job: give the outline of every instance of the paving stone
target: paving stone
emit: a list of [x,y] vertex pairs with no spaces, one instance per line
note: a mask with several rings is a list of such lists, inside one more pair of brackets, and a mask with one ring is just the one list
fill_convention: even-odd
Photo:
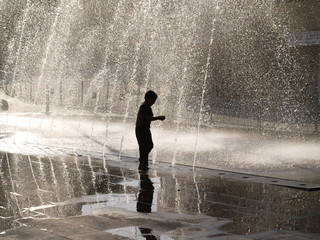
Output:
[[38,231],[42,231],[44,232],[53,234],[62,237],[68,237],[77,235],[81,234],[85,234],[89,232],[98,232],[97,230],[84,226],[79,227],[79,225],[70,222],[63,219],[57,219],[59,220],[54,219],[56,220],[37,220],[29,222],[28,225],[34,229],[38,229]]
[[126,240],[131,239],[133,238],[129,238],[121,236],[120,236],[105,232],[94,232],[96,233],[91,233],[74,236],[69,237],[69,239],[74,240]]
[[87,215],[89,216],[72,217],[64,219],[65,222],[72,224],[80,228],[84,227],[87,228],[94,229],[100,231],[102,231],[119,227],[123,227],[128,226],[129,223],[120,218],[116,219],[113,219],[99,216],[95,216]]
[[8,230],[5,234],[0,235],[0,239],[1,238],[8,240],[29,240],[27,239],[34,240],[55,240],[53,239],[60,240],[67,239],[65,238],[57,235],[47,231],[32,227],[21,227],[17,228]]

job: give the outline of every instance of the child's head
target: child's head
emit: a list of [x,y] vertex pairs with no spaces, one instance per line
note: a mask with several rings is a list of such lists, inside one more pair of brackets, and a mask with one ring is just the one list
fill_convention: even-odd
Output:
[[149,105],[150,106],[152,106],[155,102],[157,98],[157,94],[153,91],[149,90],[151,91],[146,92],[145,97],[145,103]]
[[145,100],[148,100],[146,99],[151,100],[156,100],[157,99],[157,95],[154,91],[150,90],[151,91],[147,91],[145,95]]

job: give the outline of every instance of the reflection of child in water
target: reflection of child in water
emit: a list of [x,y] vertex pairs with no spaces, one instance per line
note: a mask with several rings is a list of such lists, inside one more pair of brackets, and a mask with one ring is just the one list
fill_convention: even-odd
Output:
[[152,203],[153,201],[154,187],[152,182],[147,174],[143,173],[140,172],[140,190],[138,196],[137,206],[137,210],[138,212],[149,213],[151,212]]
[[[152,182],[147,174],[143,172],[140,172],[140,190],[138,195],[137,206],[137,212],[146,213],[150,213],[151,211],[153,199],[154,189],[153,182]],[[148,240],[156,240],[160,238],[158,238],[152,234],[152,230],[148,228],[145,228],[139,227],[140,233],[141,231],[142,236]]]
[[136,136],[139,146],[139,159],[140,163],[139,165],[139,169],[144,171],[149,169],[148,166],[148,156],[153,147],[152,134],[151,136],[150,126],[151,122],[157,120],[161,120],[161,121],[165,120],[165,116],[158,116],[154,117],[151,107],[155,102],[157,98],[157,94],[152,91],[148,91],[145,95],[145,100],[140,107],[137,115],[136,126],[135,133],[136,131]]

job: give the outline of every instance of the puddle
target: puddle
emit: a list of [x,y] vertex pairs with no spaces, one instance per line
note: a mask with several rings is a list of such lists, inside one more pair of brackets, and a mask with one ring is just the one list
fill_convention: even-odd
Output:
[[160,178],[153,176],[150,178],[145,174],[138,175],[138,172],[124,171],[116,167],[107,167],[102,165],[102,161],[79,156],[71,157],[38,157],[30,155],[21,155],[9,153],[0,153],[0,185],[1,199],[0,216],[0,232],[17,226],[17,220],[24,218],[51,218],[72,216],[87,215],[91,214],[93,210],[110,207],[122,208],[129,211],[152,212],[157,212],[157,199],[160,182]]
[[153,233],[152,229],[141,227],[133,226],[128,227],[120,228],[108,230],[104,231],[118,236],[125,237],[130,239],[143,240],[147,239],[154,240],[174,240],[174,238],[169,237],[171,236],[163,235],[158,235],[154,233]]
[[[225,231],[243,235],[259,232],[264,228],[294,230],[310,233],[319,231],[320,211],[319,200],[320,192],[304,192],[294,189],[285,188],[263,183],[256,183],[245,180],[238,180],[227,179],[220,175],[215,176],[202,172],[172,171],[161,165],[161,171],[150,170],[148,174],[141,174],[137,171],[109,164],[101,159],[96,159],[86,156],[64,156],[38,157],[30,155],[21,155],[2,152],[0,156],[0,232],[19,226],[19,220],[26,218],[58,218],[94,214],[92,213],[115,208],[145,216],[162,215],[167,220],[171,214],[176,214],[171,219],[190,224],[199,224],[197,219],[190,218],[191,215],[203,214],[209,217],[228,219],[234,220]],[[138,233],[137,237],[142,237],[139,227],[134,229]],[[211,229],[213,224],[200,228]],[[157,236],[161,239],[166,239],[166,236]]]
[[116,194],[118,195],[113,195],[107,196],[107,198],[105,201],[93,204],[86,204],[82,205],[82,210],[81,208],[82,215],[87,215],[91,214],[94,210],[106,208],[111,207],[121,208],[130,211],[136,211],[136,204],[137,206],[136,199],[137,199],[135,194]]

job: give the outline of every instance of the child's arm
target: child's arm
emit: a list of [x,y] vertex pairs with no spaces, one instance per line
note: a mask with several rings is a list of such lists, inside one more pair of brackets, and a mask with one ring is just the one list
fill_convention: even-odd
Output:
[[157,116],[156,119],[157,120],[161,120],[162,121],[166,119],[164,115],[159,115],[161,116]]
[[165,120],[165,116],[161,115],[159,116],[154,117],[150,116],[146,116],[147,120],[152,121],[161,120],[161,121]]

